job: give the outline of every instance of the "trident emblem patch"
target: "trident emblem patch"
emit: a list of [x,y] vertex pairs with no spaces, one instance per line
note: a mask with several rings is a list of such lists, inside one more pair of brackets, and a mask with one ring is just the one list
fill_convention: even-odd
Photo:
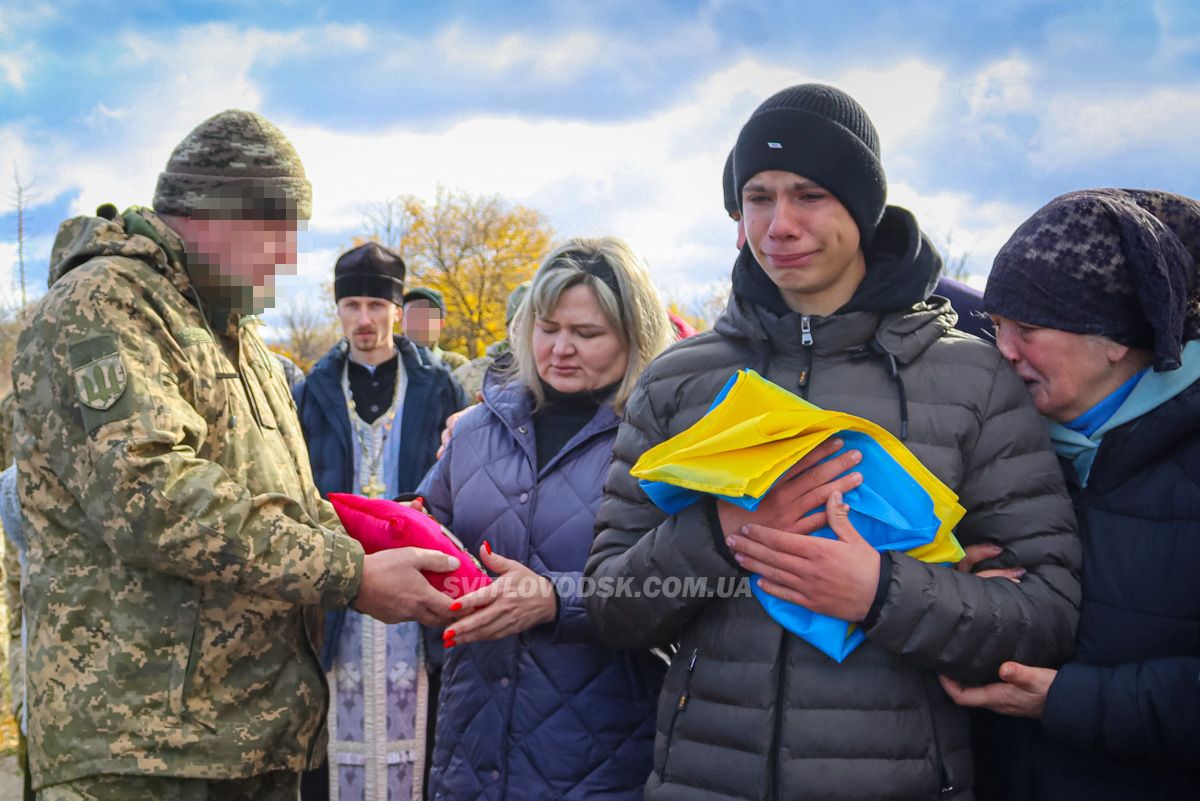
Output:
[[87,407],[102,411],[111,408],[122,395],[126,387],[126,376],[119,353],[112,353],[74,370],[74,377],[79,400]]

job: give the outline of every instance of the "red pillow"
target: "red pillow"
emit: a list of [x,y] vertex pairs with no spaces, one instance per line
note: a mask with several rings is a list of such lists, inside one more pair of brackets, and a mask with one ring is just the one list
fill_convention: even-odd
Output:
[[430,516],[403,503],[382,499],[374,499],[346,493],[332,493],[328,496],[348,534],[360,542],[367,554],[387,549],[413,546],[442,552],[458,558],[460,565],[455,571],[444,573],[421,571],[434,588],[453,598],[458,598],[491,583],[491,579],[455,536]]

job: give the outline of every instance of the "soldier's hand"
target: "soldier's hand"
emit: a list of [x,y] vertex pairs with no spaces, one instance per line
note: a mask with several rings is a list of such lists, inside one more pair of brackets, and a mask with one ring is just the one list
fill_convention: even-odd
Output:
[[417,621],[427,626],[443,627],[454,618],[449,609],[454,600],[433,588],[420,571],[449,572],[458,568],[459,560],[436,550],[407,547],[381,551],[364,557],[363,577],[359,592],[352,605],[354,609],[386,623]]

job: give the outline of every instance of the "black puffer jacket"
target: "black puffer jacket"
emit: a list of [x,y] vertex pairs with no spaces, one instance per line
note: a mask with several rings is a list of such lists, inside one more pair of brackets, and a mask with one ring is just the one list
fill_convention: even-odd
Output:
[[[1000,734],[1008,740],[983,753],[1008,756],[1001,770],[1004,801],[1179,801],[1200,797],[1200,595],[1195,588],[1200,569],[1200,386],[1200,381],[1154,410],[1105,434],[1084,489],[1072,483],[1084,555],[1084,594],[1075,654],[1052,683],[1041,722],[1010,721]],[[1011,751],[1026,747],[1025,759],[1013,759]],[[1075,470],[1064,462],[1065,471],[1074,479]]]
[[746,249],[735,266],[733,298],[714,331],[680,342],[651,365],[629,403],[618,437],[587,573],[598,578],[632,576],[636,587],[671,576],[730,577],[739,576],[703,503],[668,518],[651,503],[627,471],[645,450],[694,424],[735,370],[749,367],[823,407],[862,415],[899,435],[906,420],[908,447],[959,495],[967,513],[957,532],[962,542],[997,541],[1006,547],[1000,563],[1028,567],[1024,581],[985,580],[895,554],[867,641],[840,665],[778,626],[752,597],[708,598],[629,592],[589,598],[589,611],[602,637],[619,648],[679,643],[660,701],[654,770],[647,785],[646,799],[970,799],[972,776],[966,715],[944,695],[935,678],[938,671],[969,681],[995,680],[999,664],[1008,657],[1039,665],[1057,665],[1070,653],[1077,616],[1079,547],[1063,480],[1040,420],[1019,380],[993,347],[950,330],[956,317],[945,301],[924,302],[940,268],[908,212],[890,208],[868,260],[868,275],[852,302],[832,316],[804,318],[789,311]]

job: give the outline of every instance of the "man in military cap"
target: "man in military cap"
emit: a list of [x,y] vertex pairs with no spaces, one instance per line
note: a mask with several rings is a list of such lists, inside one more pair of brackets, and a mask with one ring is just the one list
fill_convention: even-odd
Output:
[[19,494],[29,526],[26,600],[30,759],[34,785],[43,800],[166,798],[295,799],[300,773],[321,746],[327,690],[317,657],[323,608],[353,607],[390,623],[411,618],[437,626],[449,621],[449,599],[433,590],[417,571],[454,569],[452,558],[407,548],[365,556],[315,489],[298,421],[280,366],[261,340],[254,315],[272,302],[274,274],[295,260],[297,224],[310,215],[311,191],[297,153],[277,127],[255,113],[230,110],[204,121],[177,146],[158,182],[152,211],[142,208],[64,222],[53,245],[49,290],[20,336],[14,367]]
[[447,309],[443,295],[440,291],[426,287],[415,287],[404,293],[402,323],[405,336],[417,345],[428,349],[452,370],[467,364],[469,360],[465,355],[457,352],[444,350],[439,343],[445,324]]

